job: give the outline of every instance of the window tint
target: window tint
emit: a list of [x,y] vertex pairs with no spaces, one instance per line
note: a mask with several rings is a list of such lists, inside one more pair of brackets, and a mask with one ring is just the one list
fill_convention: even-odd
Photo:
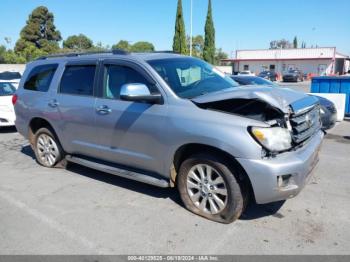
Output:
[[0,79],[3,80],[10,80],[19,79],[21,78],[21,74],[18,72],[9,72],[8,71],[0,73]]
[[15,87],[11,84],[10,83],[6,83],[0,82],[0,96],[9,96],[13,95],[16,91]]
[[236,82],[214,67],[204,61],[193,58],[175,58],[173,59],[168,59],[152,60],[148,62],[157,72],[177,95],[183,98],[192,98],[209,93],[239,86]]
[[121,87],[125,84],[137,83],[144,84],[149,88],[151,93],[158,93],[157,88],[149,83],[145,77],[135,70],[131,68],[126,66],[112,65],[105,66],[104,95],[105,98],[115,99],[119,99],[120,95]]
[[241,85],[269,85],[267,86],[275,85],[275,84],[269,81],[259,77],[248,77],[244,76],[246,77],[233,77],[233,80],[237,82]]
[[67,66],[62,77],[60,88],[60,93],[78,95],[93,96],[93,89],[96,65],[82,65],[84,66],[78,65],[80,66]]
[[33,69],[28,76],[26,81],[24,85],[24,89],[35,91],[46,92],[48,91],[50,85],[55,72],[58,66],[57,64],[52,64],[50,65],[44,65],[38,66]]

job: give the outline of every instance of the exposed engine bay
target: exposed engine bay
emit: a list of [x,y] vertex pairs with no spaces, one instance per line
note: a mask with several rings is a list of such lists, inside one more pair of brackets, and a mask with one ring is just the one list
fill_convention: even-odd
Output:
[[236,98],[232,99],[210,102],[206,103],[197,104],[197,106],[203,109],[215,110],[217,111],[229,113],[239,115],[256,120],[264,122],[277,121],[278,126],[285,126],[284,122],[285,118],[284,113],[278,109],[263,101],[258,99],[242,99]]

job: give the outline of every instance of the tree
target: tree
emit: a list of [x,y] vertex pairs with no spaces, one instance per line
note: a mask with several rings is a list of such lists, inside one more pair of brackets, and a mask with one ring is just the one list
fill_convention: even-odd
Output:
[[293,48],[298,48],[298,43],[297,36],[295,36],[293,40]]
[[7,50],[5,46],[1,45],[0,48],[0,64],[10,64],[25,63],[26,61],[24,57],[20,56],[17,54],[12,50]]
[[220,65],[222,59],[226,59],[228,58],[228,54],[224,52],[221,48],[220,48],[216,50],[215,59],[215,65]]
[[151,43],[143,41],[139,41],[141,42],[137,42],[131,46],[130,51],[135,52],[151,52],[155,50],[154,45]]
[[212,64],[216,63],[215,62],[215,50],[216,52],[215,45],[215,31],[212,14],[212,9],[211,0],[209,0],[208,5],[208,11],[205,26],[205,38],[203,52],[203,56],[204,60]]
[[178,0],[176,17],[175,28],[175,32],[173,40],[173,51],[178,53],[181,54],[187,54],[187,50],[186,37],[184,20],[183,16],[182,5],[182,0]]
[[49,12],[47,8],[43,6],[40,6],[33,10],[28,19],[24,28],[21,30],[20,37],[16,44],[15,49],[16,52],[20,52],[29,46],[30,43],[35,45],[34,46],[39,49],[42,49],[46,52],[50,52],[57,51],[59,47],[58,42],[62,39],[60,32],[56,28],[54,24],[54,18],[53,13]]
[[285,49],[292,48],[292,44],[287,40],[283,39],[279,40],[275,40],[270,42],[270,49]]
[[24,57],[20,56],[17,54],[12,50],[7,50],[5,46],[1,45],[0,48],[0,64],[10,64],[25,63],[26,61]]
[[63,46],[64,48],[80,50],[85,50],[89,49],[93,47],[93,41],[89,38],[83,34],[78,34],[80,35],[74,35],[70,36],[64,41],[63,42]]
[[[198,35],[193,37],[192,38],[192,55],[195,57],[202,58],[203,56],[204,41],[204,37],[202,35]],[[190,36],[187,36],[187,42],[188,50],[190,47]]]
[[26,63],[27,59],[22,56],[16,53],[12,50],[7,50],[4,55],[4,63],[7,64],[22,64]]
[[303,40],[301,47],[301,48],[305,49],[303,48],[306,48],[306,44]]
[[128,51],[132,48],[131,47],[128,41],[124,40],[120,40],[117,44],[112,46],[112,49],[119,49],[123,50]]
[[4,63],[5,61],[4,57],[6,52],[6,47],[2,45],[0,45],[0,64]]

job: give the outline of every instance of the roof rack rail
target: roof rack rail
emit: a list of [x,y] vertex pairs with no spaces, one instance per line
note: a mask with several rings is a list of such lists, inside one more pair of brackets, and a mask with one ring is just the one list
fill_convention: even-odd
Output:
[[44,60],[50,58],[70,57],[75,57],[87,55],[100,54],[109,54],[122,55],[126,55],[130,53],[126,51],[121,49],[112,49],[114,50],[106,51],[91,51],[81,52],[65,53],[49,54],[51,55],[42,56],[36,59],[37,60]]
[[160,51],[155,51],[141,52],[142,53],[165,53],[174,54],[178,54],[180,53],[170,50],[158,50]]

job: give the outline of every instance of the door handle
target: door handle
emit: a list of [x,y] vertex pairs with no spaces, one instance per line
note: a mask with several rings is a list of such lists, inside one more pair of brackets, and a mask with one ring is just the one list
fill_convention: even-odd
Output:
[[96,108],[96,111],[101,114],[108,114],[112,112],[112,108],[111,110],[108,106],[104,105],[102,106],[100,106]]
[[48,104],[50,107],[55,108],[59,106],[59,102],[58,101],[54,99],[55,100],[50,101]]

